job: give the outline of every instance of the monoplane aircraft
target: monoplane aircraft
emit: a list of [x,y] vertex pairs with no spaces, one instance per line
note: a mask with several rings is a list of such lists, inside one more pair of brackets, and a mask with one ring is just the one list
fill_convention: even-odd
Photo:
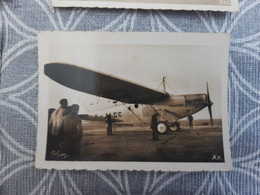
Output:
[[106,114],[111,114],[115,122],[119,124],[131,125],[135,124],[150,124],[152,115],[156,112],[159,113],[157,129],[159,133],[167,133],[169,130],[179,126],[178,120],[187,117],[191,116],[206,107],[208,107],[211,123],[213,126],[212,112],[211,107],[213,103],[210,100],[209,90],[207,85],[207,94],[197,94],[177,95],[173,95],[166,92],[164,82],[164,91],[157,90],[111,75],[85,68],[63,63],[50,63],[45,65],[44,71],[47,76],[58,83],[69,88],[89,94],[105,98],[111,99],[114,104],[113,110],[111,113],[111,109],[105,109],[96,113],[90,113],[85,115],[81,115],[84,120],[104,121],[106,117]]

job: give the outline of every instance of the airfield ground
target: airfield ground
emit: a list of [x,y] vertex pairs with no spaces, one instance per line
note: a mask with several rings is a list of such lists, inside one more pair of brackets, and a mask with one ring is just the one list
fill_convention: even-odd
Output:
[[[182,126],[182,132],[170,132],[169,134],[159,135],[159,141],[152,141],[152,132],[147,125],[147,127],[121,127],[116,129],[113,136],[107,136],[105,128],[93,129],[89,129],[83,126],[84,128],[83,138],[81,144],[81,152],[79,160],[90,161],[147,161],[160,162],[224,162],[223,155],[222,128],[220,124],[212,127],[207,125],[201,126],[195,126],[192,130],[187,126]],[[214,155],[220,156],[222,158],[215,159]]]

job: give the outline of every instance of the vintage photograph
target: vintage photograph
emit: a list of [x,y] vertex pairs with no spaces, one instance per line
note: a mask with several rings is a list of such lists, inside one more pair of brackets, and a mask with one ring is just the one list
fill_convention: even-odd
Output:
[[174,10],[199,10],[210,11],[208,10],[215,11],[239,11],[238,2],[237,0],[52,0],[52,5],[56,7],[88,7],[111,8],[116,8],[149,9],[153,9]]
[[36,168],[107,170],[105,169],[150,170],[175,171],[180,170],[187,171],[210,170],[230,170],[232,166],[230,155],[227,104],[227,90],[229,35],[225,34],[162,33],[134,32],[128,33],[114,32],[39,32],[39,116]]

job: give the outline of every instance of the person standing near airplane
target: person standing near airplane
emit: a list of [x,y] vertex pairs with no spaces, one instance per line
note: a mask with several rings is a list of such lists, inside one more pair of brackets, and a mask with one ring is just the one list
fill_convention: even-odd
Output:
[[193,128],[193,119],[192,115],[191,115],[187,117],[188,122],[189,120],[189,125],[192,130]]
[[157,112],[154,114],[153,115],[151,119],[151,128],[153,132],[152,137],[153,141],[155,141],[159,140],[157,128],[158,123],[157,118],[159,115],[159,113]]
[[80,149],[81,141],[83,134],[82,120],[81,119],[78,115],[79,107],[77,104],[73,104],[70,108],[71,112],[67,115],[63,117],[62,122],[62,132],[60,132],[62,135],[62,139],[59,144],[59,149],[61,153],[65,153],[67,158],[65,159],[70,160],[74,160],[78,157],[80,153]]
[[105,117],[107,117],[105,122],[107,127],[107,135],[113,135],[112,132],[112,120],[110,112],[108,115],[107,113],[107,116]]
[[64,116],[68,114],[69,114],[68,102],[67,99],[62,99],[61,98],[60,103],[61,106],[52,113],[49,122],[49,126],[52,137],[53,144],[53,150],[58,150],[58,145],[61,138],[60,136],[62,121]]

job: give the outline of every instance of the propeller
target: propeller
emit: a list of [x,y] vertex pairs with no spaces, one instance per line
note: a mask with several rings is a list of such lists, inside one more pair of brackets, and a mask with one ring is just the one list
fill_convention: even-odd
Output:
[[210,101],[210,97],[209,93],[208,82],[206,83],[207,89],[206,101],[208,108],[209,114],[210,116],[211,126],[213,126],[213,122],[212,111],[211,107],[212,107],[213,102]]

